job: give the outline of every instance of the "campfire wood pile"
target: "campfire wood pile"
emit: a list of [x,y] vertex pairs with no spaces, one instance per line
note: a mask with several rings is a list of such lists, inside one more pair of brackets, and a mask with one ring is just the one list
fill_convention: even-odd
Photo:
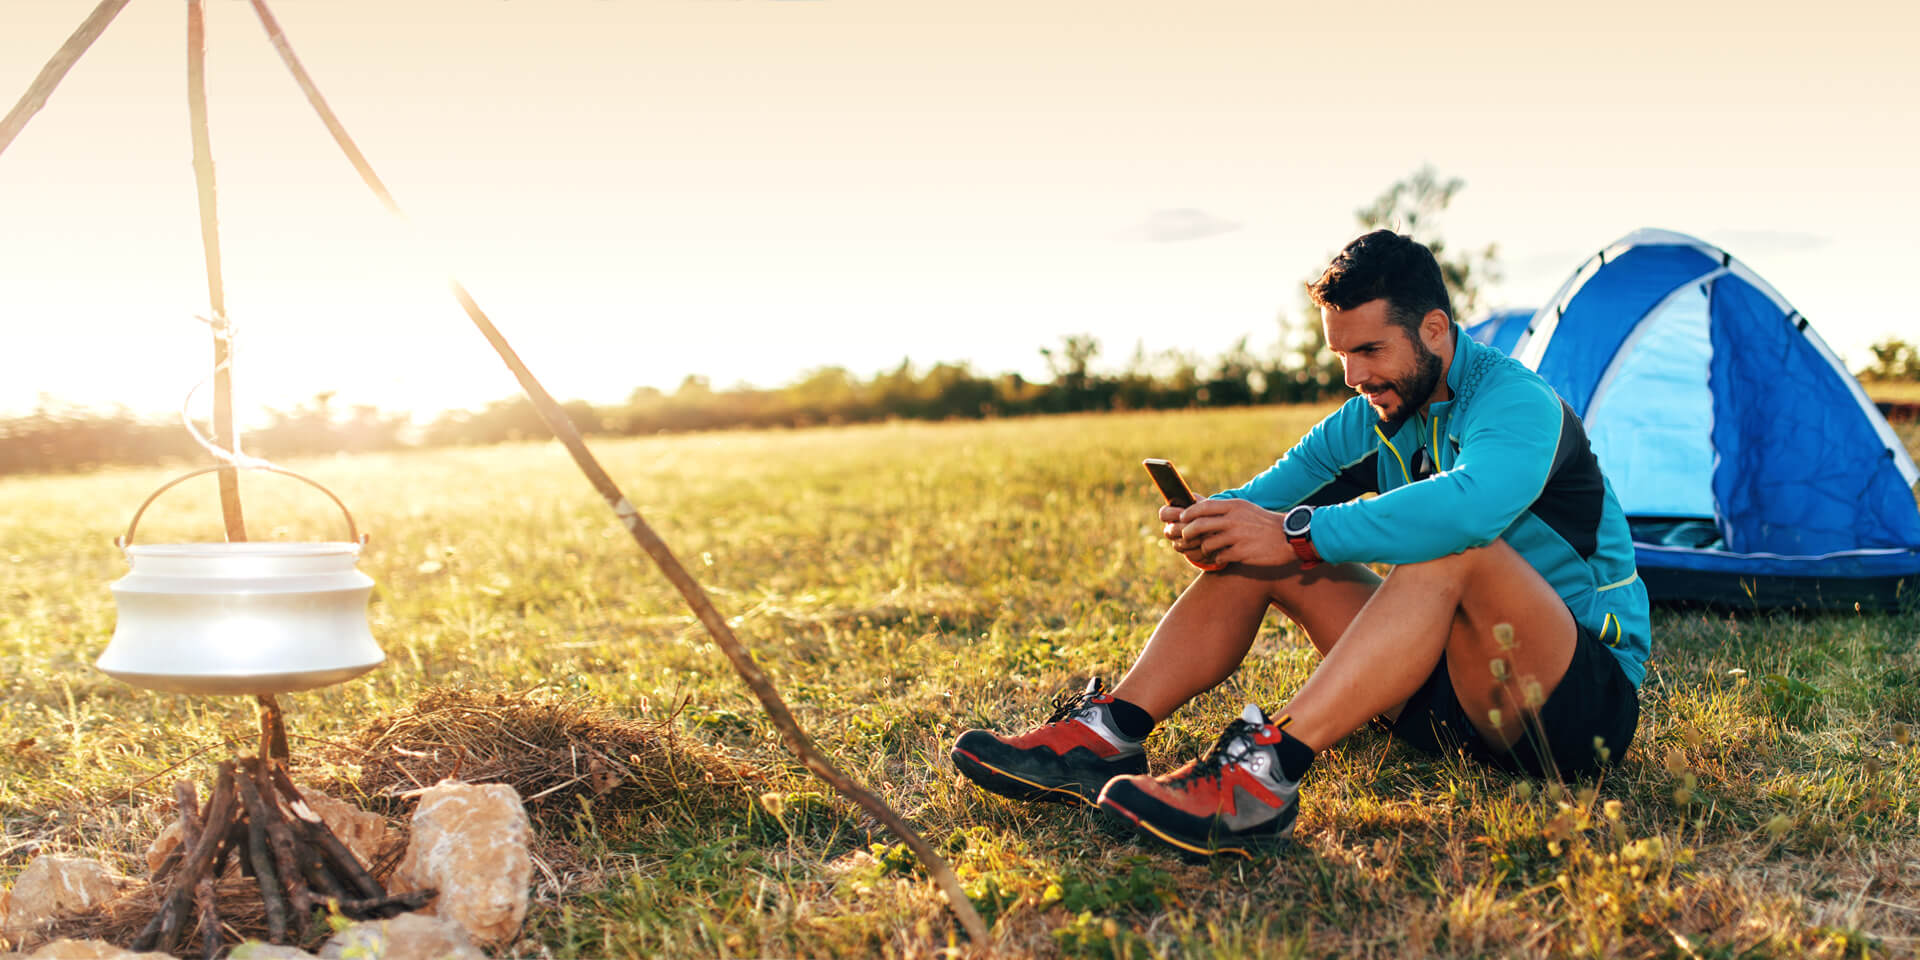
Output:
[[153,871],[152,883],[165,885],[158,911],[130,946],[137,951],[174,952],[196,919],[207,959],[217,956],[223,945],[214,880],[223,874],[229,861],[236,858],[244,875],[254,877],[264,903],[270,943],[286,944],[290,923],[303,923],[317,910],[334,910],[351,919],[379,919],[422,908],[437,894],[431,889],[391,895],[310,807],[279,761],[271,757],[243,757],[220,763],[216,784],[203,808],[192,782],[177,783],[175,793],[182,831],[180,842]]

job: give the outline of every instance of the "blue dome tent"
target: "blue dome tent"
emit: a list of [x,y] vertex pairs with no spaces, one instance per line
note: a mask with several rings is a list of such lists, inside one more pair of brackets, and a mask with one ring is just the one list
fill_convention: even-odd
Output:
[[1510,355],[1535,312],[1535,308],[1504,308],[1491,312],[1466,327],[1466,333],[1481,343],[1493,346]]
[[1903,444],[1828,346],[1773,288],[1728,253],[1695,238],[1662,230],[1640,230],[1589,258],[1517,336],[1511,354],[1544,377],[1584,420],[1596,454],[1632,525],[1639,571],[1654,602],[1752,607],[1887,608],[1912,604],[1920,595],[1920,511],[1912,489],[1920,474]]

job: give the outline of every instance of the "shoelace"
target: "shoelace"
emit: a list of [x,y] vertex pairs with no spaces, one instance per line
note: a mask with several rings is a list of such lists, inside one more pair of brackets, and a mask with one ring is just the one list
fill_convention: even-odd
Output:
[[1220,777],[1226,763],[1243,761],[1249,750],[1247,738],[1258,731],[1259,726],[1235,719],[1187,774],[1172,785],[1185,790],[1191,785]]
[[1091,697],[1098,695],[1097,691],[1087,690],[1063,698],[1055,697],[1052,702],[1054,709],[1045,723],[1049,725],[1060,722],[1076,714],[1088,706]]

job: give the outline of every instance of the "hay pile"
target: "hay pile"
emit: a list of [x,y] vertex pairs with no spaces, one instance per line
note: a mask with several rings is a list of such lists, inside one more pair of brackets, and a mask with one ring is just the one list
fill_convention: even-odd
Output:
[[538,831],[566,825],[582,808],[580,798],[592,798],[596,810],[634,810],[667,803],[697,811],[739,805],[762,778],[756,771],[677,734],[671,719],[638,720],[616,714],[586,697],[560,697],[536,692],[501,692],[444,686],[427,691],[406,709],[375,719],[345,743],[327,747],[328,759],[359,767],[356,787],[370,804],[387,807],[388,814],[402,817],[407,795],[447,778],[509,784],[518,791]]

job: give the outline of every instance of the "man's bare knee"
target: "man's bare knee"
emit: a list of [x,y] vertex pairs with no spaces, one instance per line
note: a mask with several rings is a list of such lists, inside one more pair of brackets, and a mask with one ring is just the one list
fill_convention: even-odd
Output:
[[1424,561],[1396,566],[1390,574],[1390,578],[1419,583],[1423,589],[1435,590],[1454,598],[1461,597],[1484,565],[1489,547],[1475,547],[1464,551]]

